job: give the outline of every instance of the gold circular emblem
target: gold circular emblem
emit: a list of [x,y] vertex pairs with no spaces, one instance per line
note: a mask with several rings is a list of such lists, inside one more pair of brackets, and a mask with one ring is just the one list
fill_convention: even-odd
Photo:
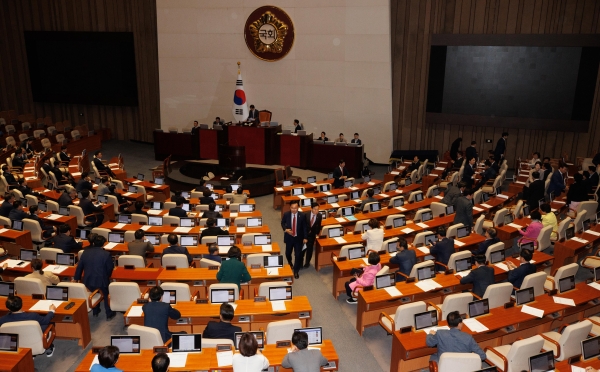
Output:
[[279,8],[274,6],[264,6],[257,9],[251,13],[246,22],[244,35],[246,44],[251,52],[258,58],[267,61],[276,61],[286,56],[292,48],[294,40],[294,28],[291,19],[286,12]]

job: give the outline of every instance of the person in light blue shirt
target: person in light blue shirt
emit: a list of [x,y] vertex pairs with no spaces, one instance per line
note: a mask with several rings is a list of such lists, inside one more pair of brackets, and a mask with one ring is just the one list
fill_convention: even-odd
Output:
[[119,358],[119,348],[114,346],[106,346],[100,350],[98,354],[98,358],[99,364],[94,364],[90,371],[93,372],[102,372],[106,371],[115,372],[124,372],[116,367],[115,366]]
[[470,353],[475,353],[480,356],[482,361],[486,359],[486,355],[476,342],[471,335],[461,331],[463,326],[462,319],[458,311],[454,311],[447,315],[447,322],[450,329],[448,330],[430,331],[426,338],[426,344],[430,347],[437,347],[437,353],[431,355],[430,360],[431,361],[439,362],[439,357],[445,352]]

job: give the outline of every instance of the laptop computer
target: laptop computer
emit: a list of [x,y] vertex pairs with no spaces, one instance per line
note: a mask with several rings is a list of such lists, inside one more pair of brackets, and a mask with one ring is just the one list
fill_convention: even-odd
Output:
[[14,290],[14,283],[10,282],[0,282],[0,296],[7,297],[11,295],[14,295],[15,291]]
[[354,207],[350,206],[351,207],[342,207],[341,210],[341,216],[345,217],[348,216],[352,216],[354,213]]
[[460,259],[455,261],[455,265],[456,271],[457,273],[463,271],[471,270],[472,266],[471,259],[471,257],[465,257],[467,258]]
[[529,205],[524,205],[522,211],[523,211],[523,215],[526,217],[530,215],[530,209]]
[[71,253],[57,253],[56,258],[56,265],[74,266],[75,264],[75,254]]
[[106,195],[98,195],[97,197],[97,201],[104,204],[108,203],[108,196]]
[[515,292],[516,303],[517,307],[534,301],[535,299],[534,293],[534,289],[533,287],[529,287],[529,288],[520,289]]
[[246,224],[247,227],[261,227],[262,225],[262,218],[258,217],[260,218],[248,218]]
[[415,194],[415,199],[414,197],[415,202],[419,202],[423,200],[423,194],[420,192]]
[[23,226],[24,224],[22,220],[13,220],[11,226],[12,224],[11,229],[19,231],[21,231],[23,230]]
[[163,224],[163,218],[159,216],[148,216],[148,224],[151,226],[162,226]]
[[19,257],[21,261],[29,261],[29,262],[38,257],[38,252],[35,250],[30,250],[21,248],[20,251],[20,255]]
[[273,301],[290,300],[292,299],[292,286],[279,286],[277,287],[269,287],[269,301]]
[[487,299],[484,299],[480,300],[471,302],[468,304],[468,308],[469,318],[474,318],[482,315],[489,314],[489,300]]
[[348,259],[353,260],[353,259],[357,259],[365,257],[365,248],[363,247],[359,247],[355,248],[352,248],[348,249]]
[[468,227],[461,227],[457,229],[457,238],[461,238],[466,237],[470,235],[470,228]]
[[242,187],[242,184],[240,183],[231,183],[230,185],[232,189],[232,190],[234,193],[238,191],[237,190],[241,187]]
[[488,193],[482,193],[482,200],[484,203],[488,201],[489,201],[490,197]]
[[254,245],[270,245],[272,241],[271,239],[271,235],[269,234],[263,234],[259,235],[254,235],[253,237],[253,241]]
[[163,207],[163,203],[161,202],[152,202],[150,208],[150,209],[157,210],[161,210]]
[[164,292],[161,301],[162,302],[169,304],[176,304],[176,290],[164,290]]
[[300,200],[300,206],[303,207],[310,207],[314,199],[312,198],[305,198]]
[[230,219],[228,218],[217,218],[216,221],[216,226],[219,227],[224,228],[228,228],[230,225]]
[[417,269],[417,279],[420,280],[424,280],[429,279],[435,277],[435,273],[434,264],[423,267]]
[[529,372],[543,372],[554,371],[555,369],[554,353],[551,349],[550,351],[546,352],[536,355],[529,357]]
[[388,191],[394,191],[398,188],[398,184],[397,183],[393,183],[388,186]]
[[380,289],[388,287],[391,287],[395,285],[395,273],[390,273],[392,274],[377,275],[375,281],[375,287],[376,289]]
[[281,255],[268,255],[270,256],[265,256],[263,257],[264,263],[264,265],[263,263],[264,268],[274,268],[283,267],[283,256]]
[[294,332],[298,331],[299,332],[303,332],[307,334],[308,336],[308,344],[309,346],[313,346],[322,345],[323,341],[322,334],[322,327],[307,327],[309,328],[304,328],[294,329]]
[[180,218],[180,222],[179,226],[182,227],[194,227],[195,225],[195,220],[192,218]]
[[398,218],[394,218],[392,222],[393,223],[393,227],[396,228],[401,227],[406,225],[406,221],[405,217],[396,217]]
[[111,243],[124,243],[124,233],[122,232],[110,232],[108,235],[108,242]]
[[394,199],[393,203],[393,207],[402,207],[404,204],[404,199],[405,198],[402,197]]
[[115,346],[119,348],[120,354],[139,354],[141,349],[140,346],[140,336],[111,335],[111,346]]
[[46,289],[46,299],[48,300],[67,301],[69,300],[68,291],[68,287],[51,286],[47,286]]
[[421,220],[422,222],[426,222],[433,219],[433,215],[432,212],[428,211],[421,214]]
[[149,234],[144,236],[152,245],[156,245],[160,244],[160,236],[157,234]]
[[157,185],[163,185],[164,183],[164,178],[162,177],[158,177],[154,179],[154,183]]
[[239,207],[239,212],[253,212],[255,207],[255,205],[253,204],[240,204]]
[[390,254],[394,253],[398,251],[398,241],[392,241],[387,243],[387,249]]
[[47,203],[42,202],[38,202],[38,210],[43,212],[47,212]]
[[454,214],[454,206],[450,205],[451,206],[446,206],[445,211],[446,215],[449,215]]
[[210,302],[213,303],[233,303],[235,300],[235,290],[233,289],[217,289],[213,288],[211,289],[210,290]]
[[563,293],[574,289],[575,287],[575,277],[576,276],[572,275],[563,278],[559,280],[559,293]]
[[581,341],[582,359],[587,360],[600,356],[600,336],[590,338]]
[[180,352],[202,352],[202,334],[173,334],[171,342],[172,350],[173,353]]
[[68,207],[62,206],[59,208],[58,214],[64,216],[68,216],[69,214]]
[[374,194],[375,195],[377,195],[381,193],[381,187],[375,187],[373,188]]
[[303,188],[293,188],[292,190],[292,194],[293,196],[302,195],[304,194],[304,192]]
[[183,203],[182,205],[182,209],[187,212],[190,212],[192,208],[192,205],[189,203]]
[[[369,176],[364,176],[363,179],[363,183],[367,183],[371,181],[371,177]],[[332,177],[331,177],[329,178],[334,178]]]
[[86,240],[88,235],[90,232],[90,230],[82,229],[77,229],[76,232],[76,237],[82,240]]
[[343,228],[341,227],[337,227],[335,228],[331,228],[327,230],[328,232],[328,238],[332,238],[339,237],[343,236]]
[[315,177],[317,176],[308,176],[306,182],[309,183],[315,183],[317,178]]
[[236,349],[239,349],[239,342],[243,334],[248,333],[252,334],[255,338],[257,340],[258,348],[259,349],[263,349],[265,345],[264,342],[265,338],[264,333],[263,331],[252,331],[248,332],[235,332],[234,335],[234,345]]
[[526,242],[528,243],[524,243],[521,245],[521,249],[525,249],[533,251],[534,249],[534,242]]
[[2,333],[0,333],[0,351],[7,352],[18,352],[19,348],[18,345],[18,334]]
[[217,246],[231,246],[235,244],[235,236],[233,235],[219,235],[221,236],[217,236]]
[[344,188],[349,188],[353,186],[353,181],[351,180],[345,180],[344,183]]
[[407,177],[406,179],[405,177],[405,187],[411,185],[412,181],[411,178]]
[[282,184],[284,187],[288,187],[292,185],[292,181],[288,180],[284,180],[283,182],[282,180]]
[[183,197],[185,199],[190,199],[190,192],[186,191],[181,191],[181,197]]
[[369,208],[371,212],[376,212],[381,210],[381,205],[378,203],[373,203],[369,205]]
[[414,323],[415,331],[431,327],[438,325],[438,318],[436,309],[431,311],[421,312],[414,315]]
[[137,176],[137,180],[142,181],[144,180],[145,176],[144,174],[140,173],[138,173]]
[[491,251],[490,258],[490,263],[492,264],[504,261],[505,259],[505,250],[500,250],[492,252]]
[[573,226],[568,228],[567,228],[565,232],[565,237],[567,241],[575,236],[575,227]]
[[594,277],[595,281],[599,281],[600,279],[600,266],[594,269]]
[[320,192],[327,192],[331,190],[331,184],[327,183],[323,184],[319,184],[319,186],[318,187]]
[[513,215],[509,213],[510,214],[505,215],[504,218],[504,225],[507,225],[513,222]]
[[435,242],[437,241],[436,235],[434,234],[427,234],[424,239],[425,245],[431,245]]
[[198,245],[198,235],[182,235],[180,238],[180,242],[181,246],[188,247],[194,246],[194,247]]
[[371,227],[367,224],[363,224],[361,227],[361,231],[362,233],[366,232],[366,231],[371,229]]
[[327,199],[326,198],[328,204],[331,204],[339,202],[337,201],[339,200],[337,195],[332,195],[334,196],[328,196]]

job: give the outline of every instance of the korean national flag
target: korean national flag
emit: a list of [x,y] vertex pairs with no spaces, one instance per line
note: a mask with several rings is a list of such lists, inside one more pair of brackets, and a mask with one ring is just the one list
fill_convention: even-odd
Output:
[[232,110],[234,118],[234,122],[238,122],[245,121],[248,116],[248,107],[245,93],[241,76],[241,72],[238,72],[238,77],[236,83],[236,88],[233,99],[233,106]]

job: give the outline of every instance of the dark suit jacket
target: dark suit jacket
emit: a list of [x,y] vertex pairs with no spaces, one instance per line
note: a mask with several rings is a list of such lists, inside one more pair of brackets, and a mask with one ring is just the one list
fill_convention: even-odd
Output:
[[101,160],[97,158],[95,158],[94,157],[93,162],[96,167],[98,171],[103,171],[107,170],[107,168]]
[[34,214],[31,214],[27,213],[25,218],[37,221],[39,224],[42,230],[51,231],[53,230],[53,227],[54,226],[45,224],[42,219],[40,219],[38,215]]
[[202,231],[200,239],[201,239],[206,236],[210,236],[229,235],[228,231],[223,230],[219,227],[215,226],[211,227],[209,227]]
[[60,160],[65,162],[69,162],[71,159],[71,158],[67,156],[67,154],[61,151],[59,154]]
[[47,314],[43,315],[34,312],[10,313],[4,316],[0,317],[0,327],[5,323],[31,320],[36,321],[41,325],[42,331],[45,331],[54,316],[54,312],[50,311]]
[[550,182],[548,189],[548,194],[553,193],[557,197],[564,191],[565,187],[564,179],[563,178],[562,174],[559,170],[555,170],[552,174]]
[[531,210],[538,208],[539,204],[539,200],[545,196],[545,185],[544,181],[538,180],[532,182],[524,193],[526,197],[527,204],[529,205]]
[[476,158],[479,156],[475,147],[470,146],[466,148],[465,154],[465,158],[467,162],[472,158]]
[[456,202],[456,199],[461,196],[461,194],[460,189],[456,186],[451,185],[453,184],[448,184],[448,187],[444,193],[444,197],[441,201],[443,204],[455,206]]
[[202,204],[208,204],[215,203],[215,202],[213,198],[209,196],[210,197],[204,197],[204,196],[199,199],[201,205]]
[[258,119],[258,116],[259,114],[257,109],[253,109],[255,110],[249,110],[248,115],[248,119]]
[[[85,216],[86,215],[102,212],[103,212],[103,208],[100,206],[96,207],[91,200],[87,199],[81,199],[79,204]],[[94,217],[89,217],[92,218]]]
[[9,215],[13,208],[12,204],[5,200],[0,206],[0,215],[4,217],[9,217]]
[[144,326],[155,328],[160,332],[163,342],[164,343],[171,339],[171,333],[168,328],[168,319],[179,319],[181,316],[180,312],[176,309],[172,308],[171,305],[160,301],[153,301],[143,305],[144,319]]
[[25,211],[14,208],[10,211],[8,218],[12,220],[20,221],[24,218],[27,218],[28,216],[26,212]]
[[344,167],[342,171],[338,165],[333,171],[333,176],[334,180],[333,185],[334,188],[341,187],[344,185],[344,180],[339,177],[345,176],[349,177],[349,174],[346,168]]
[[494,153],[494,157],[496,161],[500,160],[502,154],[503,155],[505,153],[506,147],[506,141],[504,138],[500,138],[497,143]]
[[163,255],[168,254],[185,254],[187,257],[189,265],[191,263],[193,259],[191,255],[189,253],[186,247],[182,247],[182,246],[177,245],[175,246],[170,246],[163,250]]
[[588,187],[589,185],[588,193],[594,193],[599,182],[600,178],[597,172],[593,172],[588,180]]
[[26,164],[24,159],[20,156],[15,156],[12,162],[13,166],[15,167],[24,168],[25,164]]
[[354,137],[351,141],[351,143],[356,143],[360,146],[362,143],[361,139],[354,139]]
[[54,248],[62,249],[64,253],[76,253],[82,249],[82,243],[77,243],[73,237],[69,235],[59,233],[53,238]]
[[23,196],[30,195],[40,196],[40,194],[36,192],[33,191],[30,187],[23,185],[22,185],[17,188],[23,195]]
[[242,330],[240,327],[232,325],[232,324],[225,322],[210,321],[203,332],[202,337],[207,338],[215,339],[217,338],[230,339],[235,342],[234,337],[234,332],[241,332]]
[[81,192],[82,190],[86,189],[90,191],[93,191],[93,186],[90,182],[85,180],[86,179],[81,179],[77,182],[76,186],[76,190],[77,192]]
[[481,243],[479,245],[477,249],[473,251],[473,254],[485,254],[488,248],[492,245],[499,242],[501,240],[497,237],[491,239],[487,239]]
[[389,260],[390,263],[399,265],[399,269],[398,271],[408,276],[409,276],[411,271],[413,267],[417,261],[416,254],[414,250],[407,249],[398,251],[396,255]]
[[[293,244],[294,241],[301,241],[308,238],[308,224],[305,218],[301,212],[298,211],[296,221],[296,237],[293,236],[284,232],[284,242],[287,244]],[[281,225],[283,230],[292,229],[292,215],[291,211],[287,211],[284,215],[281,221]]]
[[222,218],[222,214],[220,212],[212,211],[206,211],[202,214],[201,218]]
[[579,202],[586,201],[589,199],[587,193],[588,195],[588,186],[583,182],[576,182],[571,185],[567,193],[567,202],[569,205],[572,201]]
[[199,129],[199,125],[198,127],[192,127],[191,129],[191,133],[192,135],[196,135],[198,132],[200,128]]
[[319,234],[321,230],[322,216],[320,213],[315,216],[315,218],[314,222],[312,226],[310,225],[311,215],[312,211],[309,211],[305,213],[305,217],[307,226],[307,231],[308,237],[314,239]]
[[600,153],[597,153],[593,158],[592,163],[597,166],[599,163],[600,165]]
[[297,125],[295,128],[294,133],[296,133],[301,130],[303,130],[301,125]]
[[468,163],[466,164],[465,164],[463,172],[462,181],[466,183],[469,188],[473,183],[473,181],[472,177],[474,174],[474,168]]
[[[434,245],[430,249],[430,254],[436,257],[436,261],[441,263],[447,265],[450,257],[455,252],[454,245],[454,239],[444,237],[441,241],[439,241]],[[438,271],[446,268],[440,267],[439,266]]]
[[114,264],[110,253],[101,247],[89,246],[84,252],[81,257],[77,266],[74,278],[76,280],[80,280],[83,272],[83,282],[89,290],[93,290],[100,288],[108,288],[110,281],[110,277],[114,268]]
[[461,278],[460,283],[463,284],[473,283],[473,293],[481,298],[484,294],[488,286],[495,283],[494,270],[492,267],[486,266],[481,266],[475,269],[474,269],[465,277]]
[[73,204],[72,200],[68,193],[64,192],[66,193],[61,194],[58,200],[59,207],[60,206],[66,206],[73,205]]
[[186,212],[183,208],[179,207],[174,207],[169,209],[169,216],[186,217],[187,217],[187,213]]
[[523,281],[526,276],[531,274],[536,273],[536,268],[534,264],[528,263],[524,263],[515,269],[508,272],[508,280],[514,287],[519,288],[521,287]]
[[464,226],[473,226],[473,206],[472,201],[463,196],[456,199],[455,212],[455,216],[453,222],[453,224],[463,223]]
[[9,185],[13,185],[17,184],[17,182],[15,178],[12,173],[8,172],[4,172],[3,174],[6,180],[6,181]]

